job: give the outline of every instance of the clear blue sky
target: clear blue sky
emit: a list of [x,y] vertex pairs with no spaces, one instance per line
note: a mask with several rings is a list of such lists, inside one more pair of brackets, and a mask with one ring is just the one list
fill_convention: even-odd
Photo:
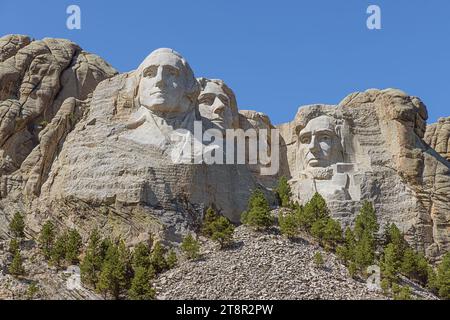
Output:
[[[349,93],[374,88],[396,87],[421,98],[428,107],[431,123],[441,116],[450,116],[450,5],[449,0],[290,0],[265,1],[261,0],[176,0],[166,1],[48,0],[42,1],[0,0],[0,29],[2,35],[13,33],[27,34],[37,39],[48,37],[68,38],[77,43],[86,50],[100,55],[120,71],[134,70],[150,52],[159,47],[171,47],[186,57],[197,76],[223,79],[235,90],[240,109],[253,109],[267,113],[274,123],[291,121],[300,105],[315,103],[336,104]],[[66,27],[66,7],[71,4],[80,5],[82,12],[82,29],[70,31]],[[368,4],[380,5],[382,12],[382,31],[369,31],[366,26]]]

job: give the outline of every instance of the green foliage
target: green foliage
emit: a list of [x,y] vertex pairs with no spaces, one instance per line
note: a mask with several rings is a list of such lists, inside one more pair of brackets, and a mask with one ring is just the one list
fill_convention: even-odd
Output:
[[280,232],[285,236],[290,239],[294,238],[298,235],[299,227],[298,219],[296,214],[290,213],[280,213],[278,220],[280,229]]
[[374,238],[370,234],[364,233],[362,237],[356,243],[354,250],[354,259],[353,259],[357,266],[359,270],[364,270],[375,262],[375,243],[376,245]]
[[427,285],[426,284],[428,280],[429,264],[423,254],[417,252],[411,248],[407,248],[404,252],[401,262],[400,267],[400,272],[406,276],[411,279],[419,282],[423,285]]
[[206,236],[219,243],[221,249],[230,245],[232,241],[235,227],[231,223],[226,217],[220,216],[211,208],[208,208],[204,220],[202,229],[202,233]]
[[24,233],[25,225],[24,216],[18,212],[16,212],[13,217],[9,225],[9,230],[15,238],[22,238],[26,235]]
[[109,294],[118,300],[125,289],[126,291],[129,281],[129,277],[126,253],[122,247],[122,243],[119,245],[113,244],[109,246],[102,266],[101,271],[97,285],[97,290],[104,295],[105,299]]
[[209,207],[206,212],[205,216],[203,220],[202,230],[202,234],[207,237],[211,237],[213,233],[212,227],[214,222],[217,220],[218,216],[214,210],[213,208]]
[[340,243],[343,239],[341,226],[339,222],[331,218],[328,218],[325,226],[324,233],[324,240],[327,246],[330,247],[334,247],[336,243]]
[[156,242],[152,251],[150,259],[150,263],[154,270],[155,270],[156,274],[158,274],[168,269],[168,265],[166,259],[165,260],[166,249],[162,246],[160,242]]
[[328,248],[334,248],[338,242],[342,242],[342,230],[339,222],[331,218],[323,218],[316,221],[312,224],[311,230],[311,234],[323,245]]
[[14,238],[10,240],[8,251],[13,255],[15,255],[18,250],[19,252],[20,248],[20,241]]
[[148,269],[150,265],[150,250],[148,246],[145,243],[141,242],[135,248],[133,252],[132,265],[133,269],[137,269],[141,267],[145,269]]
[[36,282],[32,282],[28,287],[27,289],[26,296],[27,300],[31,300],[35,298],[35,297],[38,293],[39,292],[39,288]]
[[298,210],[298,216],[299,222],[301,227],[308,231],[310,230],[315,222],[329,217],[329,210],[325,201],[323,197],[319,193],[315,193],[314,195],[308,203],[306,203],[302,210]]
[[152,288],[151,283],[152,276],[151,272],[149,272],[147,268],[141,267],[137,267],[135,270],[134,276],[131,283],[131,286],[128,292],[129,299],[134,300],[152,300],[155,298],[156,294],[155,290]]
[[14,255],[13,259],[8,269],[9,273],[14,276],[20,276],[25,274],[25,270],[23,266],[23,260],[21,255],[20,250],[17,250]]
[[282,207],[290,207],[291,205],[291,201],[292,193],[291,188],[286,177],[282,176],[279,181],[278,185],[276,189],[275,188],[276,194]]
[[399,261],[397,257],[396,249],[394,244],[390,243],[384,249],[383,259],[381,265],[381,270],[383,277],[387,279],[389,282],[393,282],[397,280],[397,274],[399,267]]
[[77,264],[79,261],[78,256],[80,255],[80,251],[82,244],[82,239],[80,235],[77,230],[73,229],[70,229],[67,235],[67,240],[65,252],[65,259],[68,264]]
[[82,282],[93,287],[94,287],[98,281],[99,273],[100,273],[103,262],[104,255],[102,254],[101,243],[101,239],[99,234],[96,228],[90,235],[88,245],[86,250],[85,255],[80,267],[81,274],[81,278]]
[[316,252],[314,255],[313,260],[314,258],[314,262],[317,267],[322,268],[324,265],[324,260],[322,254],[320,252]]
[[437,290],[437,292],[441,298],[446,299],[450,299],[450,253],[448,253],[444,255],[443,259],[439,265],[438,264],[437,271],[435,277],[434,286]]
[[260,230],[261,229],[266,229],[273,225],[274,220],[270,213],[270,207],[266,198],[263,193],[260,189],[256,189],[252,194],[249,199],[248,210],[242,213],[241,221],[245,224]]
[[368,201],[364,201],[361,209],[358,216],[356,218],[355,222],[354,233],[357,240],[362,239],[366,235],[371,235],[376,240],[376,235],[379,230],[379,223],[378,225],[376,214],[372,204]]
[[178,261],[176,253],[172,248],[168,253],[166,259],[168,268],[171,269],[177,266]]
[[355,278],[358,270],[357,267],[356,263],[354,262],[350,262],[349,266],[348,267],[349,274],[351,278]]
[[386,294],[386,297],[389,293],[391,285],[390,281],[386,278],[384,278],[381,282],[381,288],[385,296]]
[[344,244],[340,246],[336,249],[337,257],[347,265],[349,261],[353,261],[354,259],[354,253],[356,244],[356,240],[353,231],[349,228],[347,227],[344,237]]
[[220,216],[222,217],[217,218],[212,224],[212,236],[211,238],[215,241],[219,243],[220,247],[220,248],[224,248],[228,246],[232,243],[233,237],[234,232],[235,228],[231,223],[226,217]]
[[197,240],[195,240],[193,236],[190,234],[183,239],[181,246],[182,250],[188,259],[197,259],[199,255],[200,245]]
[[402,287],[395,283],[393,283],[392,287],[392,291],[394,300],[410,300],[412,299],[410,287],[404,286]]
[[345,259],[354,263],[357,270],[364,271],[366,268],[374,263],[376,258],[376,243],[377,233],[379,229],[379,225],[377,221],[375,210],[370,202],[365,201],[355,221],[355,226],[353,232],[349,229],[346,230],[345,235],[345,249],[342,249],[341,256]]
[[54,243],[56,234],[55,233],[55,228],[52,222],[51,221],[47,221],[43,226],[39,237],[39,241],[41,249],[44,255],[44,256],[47,260],[50,259],[51,255],[52,248]]
[[68,239],[68,234],[64,233],[57,237],[57,238],[51,251],[50,259],[52,264],[59,268],[62,264],[66,256],[66,246]]

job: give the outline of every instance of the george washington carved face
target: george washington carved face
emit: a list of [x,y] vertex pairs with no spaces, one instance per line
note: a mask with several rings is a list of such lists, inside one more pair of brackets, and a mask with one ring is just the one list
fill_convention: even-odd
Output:
[[312,119],[307,124],[299,133],[298,140],[298,158],[300,169],[305,171],[317,168],[325,168],[330,166],[335,163],[343,161],[343,149],[340,138],[338,128],[335,123],[335,119],[329,116],[324,115]]
[[157,49],[149,55],[141,65],[138,70],[140,74],[140,79],[138,93],[139,104],[152,111],[163,113],[173,114],[184,113],[193,109],[199,92],[199,87],[190,67],[181,55],[170,49]]

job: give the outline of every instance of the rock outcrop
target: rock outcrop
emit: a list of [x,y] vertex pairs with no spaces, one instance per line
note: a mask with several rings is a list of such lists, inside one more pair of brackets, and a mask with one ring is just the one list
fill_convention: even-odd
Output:
[[39,41],[32,41],[29,37],[16,35],[0,37],[0,198],[2,198],[2,212],[0,216],[0,231],[6,231],[8,216],[15,210],[30,211],[24,208],[26,202],[17,200],[28,196],[38,196],[42,185],[46,180],[51,167],[66,137],[83,113],[84,105],[81,101],[89,99],[90,95],[99,83],[117,73],[110,65],[97,56],[84,51],[77,45],[67,40],[57,39],[46,39]]
[[440,118],[438,122],[428,125],[426,129],[424,140],[427,144],[436,151],[443,157],[449,161],[450,161],[450,117],[445,118]]
[[427,114],[426,106],[417,98],[409,96],[399,90],[370,90],[349,95],[338,106],[318,105],[301,107],[292,123],[281,125],[280,129],[286,143],[285,149],[288,155],[288,166],[297,199],[304,203],[316,191],[320,192],[327,200],[335,217],[339,218],[344,225],[351,225],[363,200],[372,201],[376,208],[380,224],[396,223],[406,235],[408,241],[418,250],[426,252],[429,257],[438,257],[449,250],[450,206],[450,164],[424,142]]
[[[185,233],[197,229],[206,207],[213,206],[237,224],[252,191],[259,186],[275,205],[272,190],[280,175],[290,176],[296,200],[305,203],[317,190],[325,197],[334,215],[346,226],[353,222],[364,199],[375,203],[380,224],[396,223],[415,248],[436,259],[449,250],[450,206],[449,119],[427,127],[427,109],[420,100],[397,90],[370,90],[349,95],[338,106],[316,105],[301,108],[292,122],[274,127],[267,116],[255,111],[238,111],[236,98],[230,88],[221,80],[196,79],[188,63],[181,55],[170,49],[156,49],[135,71],[119,74],[106,62],[69,41],[58,39],[32,40],[25,36],[13,35],[0,38],[0,236],[5,236],[11,215],[17,211],[26,212],[27,232],[31,237],[39,232],[43,222],[49,219],[62,226],[77,228],[84,238],[94,227],[113,237],[122,237],[130,244],[145,240],[151,232],[168,241],[179,242]],[[227,129],[266,131],[268,151],[273,157],[269,162],[252,164],[185,163],[185,146],[194,147],[194,161],[197,156],[195,146],[201,144],[201,154],[216,150],[196,136],[196,124],[201,121],[200,136],[207,129],[215,128],[222,140]],[[279,165],[281,170],[265,176],[262,171]],[[274,141],[275,128],[282,133],[278,144]],[[235,151],[224,148],[224,154],[236,156]],[[244,140],[247,158],[250,149]]]

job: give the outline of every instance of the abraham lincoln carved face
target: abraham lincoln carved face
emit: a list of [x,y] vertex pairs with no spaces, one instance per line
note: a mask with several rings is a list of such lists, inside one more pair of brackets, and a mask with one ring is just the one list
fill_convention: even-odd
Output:
[[325,168],[330,166],[333,164],[343,161],[343,148],[341,142],[340,134],[334,118],[325,115],[311,119],[303,129],[299,132],[298,141],[298,164],[301,171],[313,170],[317,168]]

